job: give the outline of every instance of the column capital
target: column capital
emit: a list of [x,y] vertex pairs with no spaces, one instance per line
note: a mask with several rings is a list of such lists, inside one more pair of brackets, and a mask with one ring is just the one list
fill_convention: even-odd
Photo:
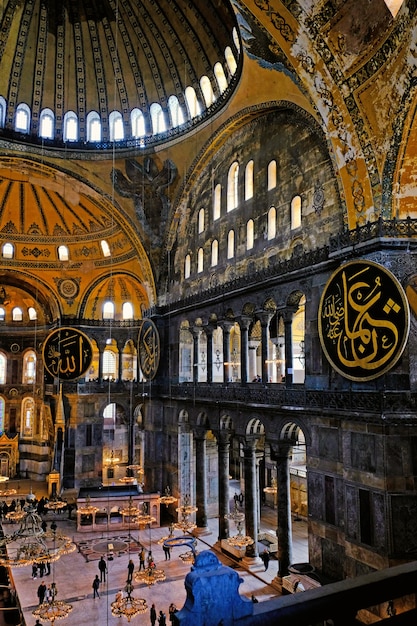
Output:
[[236,317],[236,321],[239,325],[241,329],[248,330],[251,323],[253,323],[253,317],[248,315],[241,315]]
[[277,461],[288,458],[290,454],[292,448],[295,442],[291,441],[280,441],[276,442],[267,440],[270,447],[271,458],[273,461]]

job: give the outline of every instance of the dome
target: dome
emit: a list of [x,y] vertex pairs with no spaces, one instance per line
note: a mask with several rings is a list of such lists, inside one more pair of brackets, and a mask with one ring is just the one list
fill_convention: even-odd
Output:
[[237,80],[240,57],[235,15],[229,2],[210,0],[191,2],[184,0],[153,0],[151,9],[148,0],[101,1],[79,0],[15,2],[10,0],[1,4],[0,13],[2,37],[0,43],[0,131],[2,135],[57,145],[64,143],[67,148],[83,147],[104,148],[115,141],[128,146],[145,145],[171,138],[190,129],[224,106]]

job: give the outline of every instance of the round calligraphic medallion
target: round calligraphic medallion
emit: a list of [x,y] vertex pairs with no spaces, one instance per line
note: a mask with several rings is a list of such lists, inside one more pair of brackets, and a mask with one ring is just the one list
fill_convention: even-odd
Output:
[[151,380],[155,377],[159,365],[160,357],[160,343],[158,330],[153,322],[149,319],[144,319],[139,332],[138,345],[139,362],[143,374],[146,379]]
[[62,327],[50,333],[46,339],[43,346],[43,355],[44,367],[53,377],[65,380],[74,380],[82,376],[90,367],[93,356],[93,350],[92,345],[88,337],[83,333],[76,329],[68,327]]
[[345,377],[355,381],[365,381],[375,379],[391,369],[400,357],[407,341],[409,332],[409,307],[405,292],[395,276],[379,264],[364,259],[345,263],[331,276],[324,289],[320,303],[318,317],[319,334],[322,347],[332,367]]

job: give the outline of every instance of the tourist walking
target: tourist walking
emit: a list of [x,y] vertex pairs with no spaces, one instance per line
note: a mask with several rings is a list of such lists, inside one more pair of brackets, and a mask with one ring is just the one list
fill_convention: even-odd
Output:
[[270,555],[267,549],[265,549],[263,553],[260,555],[263,562],[264,564],[265,570],[266,572],[269,566],[270,556]]
[[157,616],[155,605],[156,604],[152,604],[150,611],[150,618],[151,626],[155,626],[156,622]]
[[99,561],[98,566],[100,573],[100,582],[106,582],[106,578],[107,566],[103,556],[102,555]]
[[39,600],[39,604],[42,604],[44,601],[47,588],[45,583],[46,582],[42,581],[38,588],[37,593],[38,598]]
[[128,565],[128,575],[127,582],[132,582],[133,575],[134,569],[134,563],[132,559],[130,559]]
[[96,597],[100,598],[99,591],[100,581],[98,575],[96,575],[92,585],[93,591],[93,599],[97,598]]
[[145,565],[146,553],[144,548],[143,546],[139,554],[139,571],[143,568],[145,571]]

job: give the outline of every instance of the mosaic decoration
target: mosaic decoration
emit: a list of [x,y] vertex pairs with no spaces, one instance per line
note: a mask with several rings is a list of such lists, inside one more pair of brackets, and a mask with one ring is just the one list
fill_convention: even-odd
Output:
[[407,299],[402,287],[393,274],[380,265],[371,261],[362,260],[350,262],[340,267],[331,277],[326,285],[321,298],[318,315],[320,341],[326,356],[333,368],[346,378],[356,381],[365,381],[377,378],[392,368],[401,356],[409,335],[409,308]]

